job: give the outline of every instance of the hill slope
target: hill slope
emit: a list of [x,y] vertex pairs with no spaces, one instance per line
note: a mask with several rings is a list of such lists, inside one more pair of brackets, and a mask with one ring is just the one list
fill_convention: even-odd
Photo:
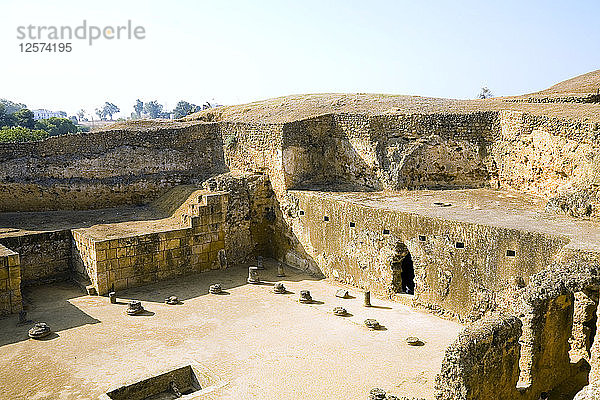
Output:
[[593,93],[597,93],[600,88],[600,69],[595,71],[589,72],[561,82],[554,85],[547,89],[532,94],[558,94]]

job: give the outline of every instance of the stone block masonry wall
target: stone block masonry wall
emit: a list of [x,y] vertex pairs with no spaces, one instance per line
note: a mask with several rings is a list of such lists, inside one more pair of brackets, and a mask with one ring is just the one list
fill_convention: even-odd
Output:
[[273,224],[276,211],[280,211],[275,202],[275,196],[267,176],[262,174],[240,173],[226,173],[208,179],[204,184],[205,189],[224,191],[228,192],[228,204],[225,221],[225,229],[227,258],[230,263],[244,263],[251,257],[255,257],[259,255],[267,256],[271,254],[274,246],[274,237]]
[[22,310],[22,302],[20,286],[21,284],[21,280],[19,260],[19,255],[15,252],[1,245],[0,246],[0,315],[4,315],[18,312]]
[[[363,205],[315,191],[289,191],[290,196],[295,199],[296,206],[287,210],[292,217],[287,219],[292,237],[279,250],[278,257],[300,268],[322,273],[328,277],[384,295],[395,293],[393,263],[395,258],[402,258],[408,250],[414,266],[415,301],[426,307],[453,315],[463,321],[478,320],[484,313],[496,307],[496,293],[513,286],[516,278],[528,282],[528,277],[546,268],[568,243],[568,239],[537,233],[460,221],[456,221]],[[515,256],[507,256],[507,250],[514,251]]]
[[71,271],[71,258],[72,236],[69,230],[64,231],[46,232],[29,234],[12,237],[5,237],[0,240],[0,244],[5,246],[18,253],[20,257],[21,275],[22,284],[25,286],[52,281],[68,279]]
[[549,198],[552,211],[564,212],[574,216],[597,217],[600,213],[600,199],[598,188],[600,184],[600,170],[598,159],[600,152],[600,123],[578,123],[512,111],[501,111],[500,116],[500,136],[489,148],[489,152],[497,168],[499,187],[537,194]]
[[495,169],[485,147],[498,136],[499,126],[497,113],[491,112],[464,114],[443,114],[415,115],[395,114],[373,116],[360,114],[332,114],[284,124],[282,132],[282,170],[287,188],[301,188],[316,184],[338,184],[355,185],[377,189],[391,189],[429,187],[478,187],[488,185],[494,178]]
[[25,211],[102,208],[125,204],[141,204],[150,202],[176,185],[201,182],[209,176],[226,171],[221,139],[217,125],[209,123],[173,124],[156,129],[136,130],[116,130],[68,135],[53,137],[40,142],[24,143],[0,143],[0,209],[4,211]]
[[190,206],[191,217],[183,218],[189,221],[191,226],[160,232],[139,232],[135,234],[109,239],[96,238],[86,228],[73,231],[77,272],[89,278],[98,294],[103,295],[112,290],[122,290],[147,284],[193,272],[200,272],[221,267],[218,252],[225,248],[225,233],[224,226],[227,203],[227,196],[222,194],[203,195],[203,203]]

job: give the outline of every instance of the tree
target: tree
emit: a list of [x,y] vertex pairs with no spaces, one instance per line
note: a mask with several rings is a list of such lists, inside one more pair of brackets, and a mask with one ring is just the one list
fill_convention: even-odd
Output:
[[104,110],[100,108],[96,108],[95,110],[95,114],[99,117],[100,120],[105,120],[105,115]]
[[480,93],[478,94],[478,98],[481,99],[485,99],[494,97],[494,95],[490,89],[488,87],[484,86],[483,88],[482,86]]
[[102,109],[104,117],[109,116],[111,120],[113,119],[113,115],[120,112],[120,111],[119,107],[114,104],[106,101]]
[[0,101],[0,128],[3,127],[10,127],[15,125],[15,120],[14,115],[7,112],[6,106],[2,103]]
[[54,136],[66,134],[71,133],[75,133],[78,131],[77,127],[70,119],[53,117],[51,118],[37,121],[34,128],[46,131],[50,136]]
[[144,109],[144,104],[139,98],[138,100],[137,98],[136,103],[134,106],[134,111],[136,115],[136,118],[141,118],[142,113]]
[[159,118],[163,113],[163,105],[159,104],[157,101],[153,100],[144,104],[143,110],[146,113],[153,119]]
[[28,107],[24,104],[20,103],[15,103],[11,101],[4,99],[0,99],[0,103],[4,106],[6,114],[13,114],[19,110]]
[[4,143],[7,142],[26,142],[40,140],[47,138],[49,136],[47,132],[43,130],[34,130],[22,127],[4,127],[0,129],[0,142]]
[[81,109],[78,112],[77,110],[76,116],[78,117],[78,121],[83,121],[85,117],[85,110]]
[[181,100],[183,101],[179,101],[173,111],[175,119],[176,118],[180,118],[199,111],[201,110],[201,107],[197,106],[197,105]]
[[13,115],[15,122],[15,124],[19,126],[24,128],[33,129],[35,125],[34,116],[33,112],[27,108],[23,108],[15,112]]

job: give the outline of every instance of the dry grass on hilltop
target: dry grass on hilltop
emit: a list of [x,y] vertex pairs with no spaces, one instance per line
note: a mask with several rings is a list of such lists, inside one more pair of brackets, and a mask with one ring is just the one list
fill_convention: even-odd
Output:
[[[240,105],[224,106],[199,112],[175,121],[163,120],[139,120],[113,124],[102,130],[128,129],[133,130],[188,127],[191,123],[226,121],[252,123],[283,123],[331,113],[358,113],[372,115],[391,113],[412,114],[455,113],[469,113],[481,111],[513,110],[526,112],[531,114],[581,122],[600,123],[600,104],[554,102],[556,103],[527,103],[526,99],[537,97],[563,97],[575,94],[581,96],[596,92],[600,86],[600,69],[559,83],[545,90],[528,95],[480,100],[462,100],[399,95],[355,93],[350,94],[336,93],[293,95],[268,99]],[[514,102],[518,100],[525,102]]]
[[481,111],[508,110],[523,111],[531,114],[578,121],[600,123],[600,104],[558,103],[515,103],[507,102],[502,99],[472,100],[463,100],[377,94],[312,94],[308,95],[294,95],[264,100],[242,105],[224,106],[199,112],[184,118],[185,121],[224,121],[258,123],[283,123],[330,113],[362,113],[372,115],[391,113],[417,114],[448,113],[468,113]]
[[551,94],[592,93],[597,93],[600,88],[600,70],[596,70],[564,81],[554,85],[547,89],[532,94]]

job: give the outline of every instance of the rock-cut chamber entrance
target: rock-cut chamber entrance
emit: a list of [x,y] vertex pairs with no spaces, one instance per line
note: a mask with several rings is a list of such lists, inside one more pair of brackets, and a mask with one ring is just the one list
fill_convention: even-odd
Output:
[[395,293],[414,294],[415,285],[414,280],[414,267],[411,255],[404,243],[397,243],[394,256],[392,257],[391,266],[393,278],[392,279],[392,288]]

